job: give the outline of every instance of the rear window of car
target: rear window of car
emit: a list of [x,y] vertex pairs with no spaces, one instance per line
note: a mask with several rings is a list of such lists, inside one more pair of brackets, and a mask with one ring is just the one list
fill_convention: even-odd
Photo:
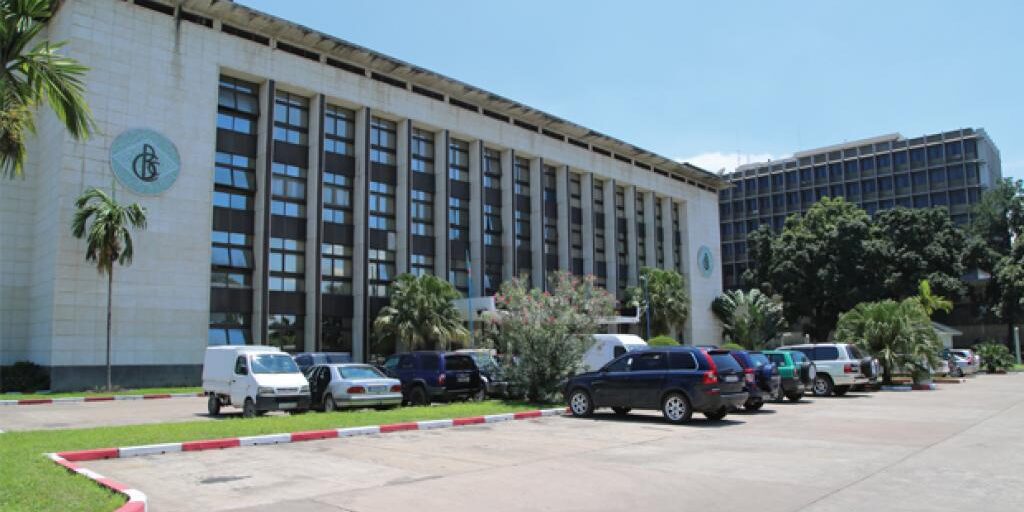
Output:
[[803,352],[799,350],[791,350],[791,357],[793,358],[794,362],[799,363],[808,362],[809,360],[808,356]]
[[675,351],[669,353],[669,364],[671,369],[676,370],[692,370],[697,369],[697,363],[692,353],[683,351]]
[[445,357],[446,363],[445,363],[447,371],[459,371],[472,370],[476,369],[475,365],[470,357],[462,355],[449,355]]
[[848,354],[851,359],[861,359],[865,357],[863,353],[855,346],[849,344],[846,348]]
[[776,364],[780,366],[784,366],[787,364],[785,356],[782,354],[767,354],[767,356],[771,362]]
[[418,357],[420,369],[425,370],[431,371],[435,371],[439,369],[440,365],[440,358],[435,354],[425,354]]
[[339,367],[339,372],[342,378],[347,379],[370,379],[382,378],[386,377],[377,370],[370,366],[350,366],[348,367]]
[[750,357],[755,367],[760,367],[769,364],[771,362],[766,355],[762,354],[749,354]]
[[827,346],[823,347],[814,347],[813,358],[814,360],[827,361],[839,359],[839,353],[837,347],[831,346]]
[[723,353],[719,354],[710,354],[718,370],[733,370],[742,371],[743,369],[731,354],[727,353]]

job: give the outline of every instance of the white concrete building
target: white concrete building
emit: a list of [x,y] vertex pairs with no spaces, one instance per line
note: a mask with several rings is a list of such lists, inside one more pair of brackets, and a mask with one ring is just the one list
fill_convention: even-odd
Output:
[[0,364],[30,360],[50,368],[55,390],[93,385],[102,379],[105,348],[105,280],[84,258],[84,244],[69,233],[75,198],[89,186],[113,190],[120,201],[137,201],[148,209],[149,229],[135,233],[136,255],[131,267],[115,269],[113,349],[116,382],[123,385],[197,382],[204,349],[210,343],[273,343],[291,350],[341,350],[366,358],[368,325],[386,299],[387,281],[402,272],[431,273],[448,278],[468,296],[489,296],[504,279],[527,273],[537,287],[554,268],[593,274],[614,294],[634,285],[643,265],[678,269],[687,276],[693,311],[682,338],[687,342],[719,343],[720,333],[709,306],[721,290],[717,193],[725,183],[717,176],[461,82],[232,2],[207,0],[163,1],[78,0],[63,3],[48,29],[47,38],[68,41],[67,53],[90,67],[87,98],[100,129],[84,144],[71,140],[48,111],[40,114],[24,179],[0,183]]

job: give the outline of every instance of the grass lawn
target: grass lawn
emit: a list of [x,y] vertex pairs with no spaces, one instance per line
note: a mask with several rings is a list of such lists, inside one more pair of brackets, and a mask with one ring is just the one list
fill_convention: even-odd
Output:
[[68,430],[13,432],[0,434],[0,510],[7,512],[50,511],[112,511],[125,502],[121,495],[110,493],[83,476],[75,475],[47,459],[43,454],[49,452],[185,441],[218,438],[373,425],[412,421],[463,417],[531,410],[541,407],[536,404],[491,400],[483,402],[473,402],[424,407],[407,407],[386,411],[365,410],[350,412],[320,413],[314,412],[293,416],[271,416],[250,419],[229,418],[219,421],[206,421]]
[[0,394],[0,400],[40,399],[53,398],[82,397],[95,396],[128,395],[170,394],[175,393],[198,393],[202,392],[202,388],[198,387],[173,387],[171,388],[149,388],[108,391],[87,391],[52,393],[6,393]]

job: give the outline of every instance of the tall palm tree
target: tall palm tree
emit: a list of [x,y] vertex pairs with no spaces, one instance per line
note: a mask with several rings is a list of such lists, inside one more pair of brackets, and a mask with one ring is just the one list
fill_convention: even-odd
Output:
[[379,342],[396,342],[401,347],[410,349],[423,348],[447,347],[450,341],[462,341],[468,338],[468,330],[463,326],[460,313],[451,301],[462,296],[450,283],[432,275],[414,276],[410,274],[402,274],[397,277],[389,288],[390,304],[382,308],[374,322],[374,328]]
[[639,280],[647,286],[646,294],[643,285],[626,289],[627,304],[637,308],[641,313],[641,332],[647,333],[647,311],[650,310],[651,336],[662,335],[682,328],[686,321],[690,311],[690,299],[688,295],[684,276],[676,271],[643,266],[640,272]]
[[722,323],[725,337],[731,342],[752,350],[763,348],[765,344],[781,332],[785,325],[781,302],[763,293],[758,289],[753,289],[747,292],[740,290],[729,291],[715,299],[712,304],[712,310]]
[[22,174],[26,153],[25,138],[35,131],[34,115],[37,107],[46,102],[72,137],[79,140],[87,138],[94,129],[92,116],[84,98],[84,75],[88,68],[58,52],[66,44],[38,38],[55,9],[56,0],[0,0],[0,57],[3,67],[0,77],[0,176],[15,177]]
[[909,369],[915,373],[924,372],[938,364],[937,356],[942,347],[924,308],[916,298],[909,298],[899,302],[888,300],[858,304],[855,308],[840,316],[835,333],[835,341],[855,344],[877,357],[883,369],[883,382],[889,385],[895,372],[902,369]]
[[85,259],[90,262],[94,262],[100,274],[107,274],[106,347],[106,385],[108,390],[112,389],[111,378],[111,329],[113,268],[115,263],[124,266],[130,265],[133,257],[133,245],[129,228],[146,229],[146,210],[137,203],[122,205],[103,191],[95,188],[89,188],[75,201],[76,210],[72,223],[72,232],[75,237],[80,239],[84,237],[87,243]]
[[919,293],[916,298],[921,305],[928,316],[930,317],[937,311],[942,311],[948,313],[953,310],[953,303],[948,299],[940,295],[933,293],[930,284],[929,280],[922,280],[919,284]]

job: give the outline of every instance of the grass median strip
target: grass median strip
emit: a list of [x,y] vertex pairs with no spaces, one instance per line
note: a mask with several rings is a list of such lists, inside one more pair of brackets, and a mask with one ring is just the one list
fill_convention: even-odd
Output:
[[498,414],[537,409],[537,404],[491,400],[483,402],[451,404],[428,407],[409,407],[386,411],[363,411],[277,416],[250,419],[228,418],[223,420],[50,431],[9,432],[0,437],[0,511],[111,511],[124,503],[123,497],[109,492],[83,477],[72,475],[46,458],[43,453],[212,439],[397,423]]
[[29,400],[44,399],[101,397],[127,395],[133,396],[144,395],[189,394],[196,394],[202,392],[202,388],[196,387],[171,387],[169,388],[152,388],[132,389],[112,391],[90,391],[50,393],[6,393],[0,394],[0,401],[15,400]]

